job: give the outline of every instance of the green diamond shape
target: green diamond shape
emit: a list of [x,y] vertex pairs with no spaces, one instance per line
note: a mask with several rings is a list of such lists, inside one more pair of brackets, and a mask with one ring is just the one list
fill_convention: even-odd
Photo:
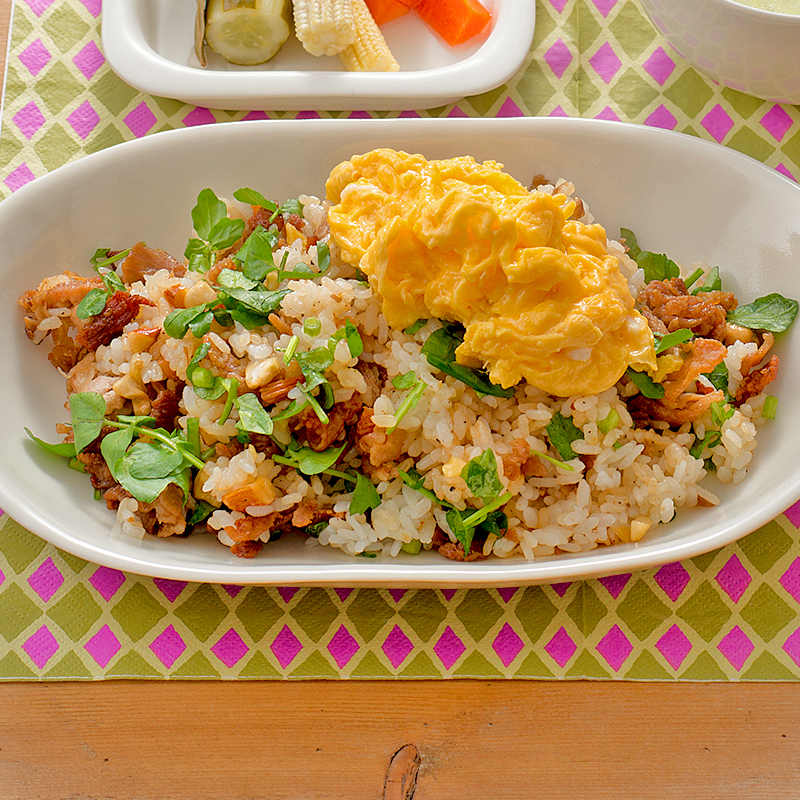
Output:
[[712,551],[707,553],[702,554],[691,559],[692,564],[698,569],[704,573],[715,559],[719,551]]
[[529,113],[535,115],[541,112],[546,105],[557,91],[551,82],[545,70],[538,61],[532,61],[525,70],[517,81],[516,88]]
[[94,133],[90,139],[89,138],[83,148],[87,154],[99,151],[122,142],[126,140],[120,130],[113,124],[108,124],[98,131]]
[[94,78],[92,82],[92,90],[95,97],[115,116],[119,116],[137,94],[136,90],[121,80],[109,70]]
[[704,651],[700,653],[696,660],[690,665],[680,674],[680,678],[684,680],[712,681],[722,680],[726,680],[727,676],[710,654]]
[[351,678],[361,678],[366,679],[390,677],[394,675],[378,658],[373,652],[367,652],[362,660],[356,665],[351,674]]
[[339,611],[328,595],[325,589],[313,588],[308,590],[290,612],[291,616],[295,619],[305,633],[312,641],[317,642],[327,633],[331,625],[338,616]]
[[460,665],[453,673],[453,677],[476,678],[500,678],[504,675],[493,665],[478,651],[474,651],[467,656]]
[[727,101],[738,115],[744,119],[748,118],[756,111],[764,105],[764,101],[760,99],[741,93],[726,87],[721,92],[722,97]]
[[477,113],[478,115],[487,116],[491,109],[508,88],[503,85],[492,90],[481,94],[468,97],[466,99]]
[[135,583],[111,609],[111,614],[132,641],[137,642],[144,636],[168,613],[141,583]]
[[270,596],[268,591],[260,586],[248,589],[245,596],[237,608],[235,613],[254,642],[260,641],[271,627],[283,616],[284,612]]
[[626,54],[632,59],[638,59],[651,44],[656,37],[656,33],[652,25],[633,3],[625,3],[610,24],[609,28]]
[[65,564],[76,574],[80,573],[86,566],[89,563],[83,559],[60,550],[57,551],[57,552]]
[[597,88],[589,73],[581,65],[576,71],[572,82],[574,97],[574,101],[580,115],[585,113],[596,101],[600,99],[603,93]]
[[47,615],[56,622],[73,641],[77,641],[84,636],[101,616],[102,610],[85,586],[79,584],[74,587],[55,604],[48,609]]
[[347,616],[353,623],[357,631],[365,642],[369,642],[384,626],[394,615],[394,611],[383,599],[377,590],[365,589],[357,592],[355,598],[347,608]]
[[206,656],[201,652],[196,652],[189,658],[177,669],[172,673],[170,677],[192,678],[220,678],[220,672],[214,667]]
[[662,680],[669,679],[673,677],[656,659],[650,652],[644,650],[636,659],[624,676],[626,680]]
[[185,107],[185,104],[180,101],[171,98],[155,97],[153,99],[165,115],[169,116],[173,116],[183,108]]
[[741,675],[741,680],[749,680],[762,681],[766,680],[775,681],[797,681],[798,677],[797,673],[786,667],[772,654],[768,652],[762,652],[753,662],[746,672]]
[[627,117],[634,119],[659,96],[659,92],[640,76],[632,67],[618,77],[609,91],[609,95],[613,102],[621,108]]
[[80,148],[60,124],[57,123],[51,126],[36,144],[34,148],[44,167],[50,171],[68,162],[79,152]]
[[0,530],[0,550],[6,558],[10,567],[18,574],[24,571],[41,552],[45,546],[45,542],[34,535],[6,515]]
[[714,92],[699,73],[687,68],[664,92],[664,96],[691,118],[696,118],[713,96]]
[[421,652],[398,674],[400,677],[413,678],[418,678],[437,679],[443,676],[442,668],[437,666],[425,652]]
[[448,612],[433,590],[416,590],[399,612],[400,616],[405,620],[423,641],[427,642],[436,633],[441,623],[446,617]]
[[577,48],[580,53],[586,53],[592,46],[602,31],[602,27],[596,19],[594,9],[588,3],[579,0],[575,4],[573,11],[564,23],[564,30],[571,40],[577,44]]
[[738,546],[750,562],[760,573],[764,574],[778,562],[793,546],[793,539],[782,527],[778,522],[773,521],[738,541]]
[[318,679],[331,678],[339,678],[339,673],[331,665],[320,652],[315,651],[310,654],[308,658],[296,667],[288,676],[292,678]]
[[89,31],[90,27],[69,4],[63,3],[54,7],[53,13],[46,18],[42,28],[50,37],[58,49],[63,53],[67,52],[83,39]]
[[484,589],[474,589],[467,592],[463,600],[456,609],[456,615],[463,624],[476,643],[479,643],[502,615],[503,611],[499,604],[495,599],[492,593]]
[[742,128],[733,135],[727,142],[727,146],[753,157],[760,161],[764,162],[768,160],[777,149],[766,140],[758,135],[749,128]]
[[580,583],[574,596],[567,609],[567,613],[584,636],[590,635],[597,625],[607,615],[607,609],[594,590],[588,583]]
[[0,633],[9,643],[18,636],[35,620],[43,614],[33,600],[26,596],[22,589],[17,584],[10,584],[0,595],[0,606],[4,610],[0,617]]
[[750,599],[741,611],[741,616],[764,641],[771,641],[795,616],[794,611],[773,589],[766,584],[762,584],[756,590]]
[[10,107],[18,97],[24,93],[27,87],[26,80],[9,64],[7,75],[6,84],[6,92],[5,101]]
[[84,88],[74,77],[65,65],[60,62],[55,62],[52,67],[42,73],[35,83],[35,90],[50,112],[54,115],[59,113],[77,98]]
[[581,651],[573,664],[566,673],[567,677],[590,678],[607,678],[611,677],[609,670],[600,663],[592,654],[587,651]]
[[103,676],[108,677],[133,678],[135,679],[146,678],[159,678],[163,677],[162,673],[157,670],[153,667],[138,653],[132,651],[126,653],[107,669]]
[[175,611],[175,616],[179,618],[199,640],[204,642],[214,633],[228,613],[228,609],[212,586],[207,584],[201,584]]
[[537,52],[544,42],[559,26],[559,21],[555,19],[547,4],[538,3],[536,11],[536,21],[532,47],[532,52]]
[[[794,163],[796,170],[800,169],[800,131],[793,135],[790,139],[783,143],[781,148],[784,155]],[[796,177],[800,177],[800,173],[796,171],[794,173]]]
[[25,664],[17,654],[13,652],[9,652],[0,662],[0,678],[21,679],[37,677],[35,673]]
[[270,678],[279,678],[284,677],[270,663],[264,654],[258,650],[239,673],[239,677],[263,679]]
[[34,31],[34,26],[23,11],[21,4],[14,4],[13,29],[13,42],[18,45],[22,43]]
[[732,613],[715,589],[709,583],[703,583],[684,604],[677,609],[677,615],[686,622],[707,642],[711,641],[728,621]]
[[70,678],[91,678],[92,674],[76,653],[71,651],[62,658],[49,670],[45,673],[44,677],[49,679]]
[[536,643],[558,612],[558,608],[551,602],[540,587],[528,587],[523,590],[515,607],[515,614],[532,643]]
[[642,641],[655,631],[672,613],[670,608],[657,597],[644,580],[636,579],[629,588],[625,596],[617,607],[617,613],[620,618],[637,638]]
[[536,653],[530,652],[515,673],[513,677],[518,678],[550,678],[554,677],[553,670],[545,665]]

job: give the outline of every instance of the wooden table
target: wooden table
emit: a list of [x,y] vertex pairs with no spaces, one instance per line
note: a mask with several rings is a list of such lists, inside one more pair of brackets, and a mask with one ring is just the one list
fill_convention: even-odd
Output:
[[[99,683],[0,683],[0,800],[124,799],[153,800],[317,798],[451,800],[522,798],[681,798],[798,798],[800,789],[800,686],[789,684],[712,684],[472,681],[410,682],[217,682],[112,681]],[[12,0],[0,0],[0,64],[4,56]]]

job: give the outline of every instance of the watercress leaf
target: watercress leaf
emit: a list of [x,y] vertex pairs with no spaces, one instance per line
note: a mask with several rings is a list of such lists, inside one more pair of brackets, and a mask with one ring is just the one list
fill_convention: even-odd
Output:
[[204,188],[198,195],[196,204],[191,213],[194,229],[200,238],[205,241],[210,241],[211,231],[220,220],[227,216],[227,208],[224,202],[218,198],[210,188]]
[[416,382],[416,376],[413,370],[411,370],[401,375],[395,376],[391,381],[394,388],[401,390],[406,390],[411,388]]
[[290,444],[284,454],[284,458],[290,459],[297,470],[306,475],[313,475],[318,474],[332,467],[336,462],[346,447],[346,443],[338,447],[332,447],[320,452],[315,451],[306,446],[298,447],[294,441],[295,448]]
[[638,244],[635,234],[630,230],[625,228],[620,228],[620,238],[624,239],[627,247],[629,256],[633,259],[636,260],[641,250]]
[[298,216],[302,217],[304,207],[300,200],[296,198],[288,199],[277,208],[278,212],[281,213],[295,214]]
[[655,383],[650,376],[643,372],[639,372],[634,370],[629,367],[625,373],[626,377],[638,387],[643,396],[652,399],[661,399],[664,395],[664,387],[660,384]]
[[498,509],[488,514],[485,520],[478,525],[485,533],[494,535],[499,537],[503,537],[508,527],[508,518],[505,513]]
[[231,246],[239,240],[244,230],[245,224],[243,219],[231,219],[226,216],[215,223],[209,233],[208,240],[213,249],[218,251]]
[[692,292],[693,296],[703,292],[717,291],[721,290],[722,285],[719,273],[719,268],[715,266],[711,269],[706,277],[703,285]]
[[240,188],[233,193],[233,197],[239,201],[254,206],[258,206],[274,212],[277,208],[277,204],[273,201],[269,200],[262,194],[251,188]]
[[252,330],[270,324],[267,316],[254,313],[245,309],[235,308],[225,313],[229,318],[229,322],[223,322],[219,319],[219,315],[215,313],[215,317],[219,321],[226,327],[232,324],[230,320],[236,321],[248,330]]
[[416,334],[423,327],[427,324],[428,320],[426,319],[419,319],[414,323],[404,330],[407,335],[412,336]]
[[79,303],[76,308],[76,313],[79,318],[84,319],[101,313],[104,309],[111,293],[107,289],[95,288],[89,291]]
[[133,439],[135,430],[133,426],[129,426],[110,433],[104,437],[101,443],[101,453],[107,464],[114,478],[118,481],[117,472],[117,465],[121,460],[125,454]]
[[470,460],[461,471],[460,475],[473,495],[487,504],[496,498],[502,490],[502,484],[499,478],[498,473],[496,457],[492,449],[487,449],[479,456]]
[[193,238],[188,241],[183,255],[187,258],[189,270],[202,273],[206,272],[211,267],[211,259],[212,249],[207,243],[199,239]]
[[438,504],[451,509],[455,508],[453,505],[446,501],[438,498],[435,493],[425,487],[423,477],[413,468],[407,472],[398,468],[398,473],[403,482],[411,488]]
[[708,373],[704,373],[706,377],[714,387],[715,389],[722,390],[725,394],[726,400],[730,401],[730,397],[728,389],[729,381],[729,371],[724,361],[716,365],[712,371]]
[[363,352],[364,347],[362,339],[355,324],[349,319],[345,323],[345,338],[347,342],[351,357],[358,358]]
[[99,436],[105,419],[106,405],[102,395],[94,392],[84,392],[71,395],[69,401],[74,440],[76,452],[79,453]]
[[107,290],[110,292],[121,291],[125,292],[127,289],[119,276],[114,272],[113,271],[103,274],[102,278]]
[[183,454],[178,450],[166,447],[160,441],[145,441],[140,439],[131,446],[123,457],[124,467],[133,478],[140,479],[163,478],[168,476],[182,465],[184,461]]
[[258,226],[246,240],[242,247],[233,257],[236,262],[242,265],[242,274],[254,282],[260,283],[264,281],[268,273],[276,269],[273,254],[273,250],[278,241],[276,236],[262,226]]
[[305,352],[297,353],[295,357],[299,364],[303,374],[309,377],[307,373],[311,371],[323,373],[333,364],[334,356],[328,347],[321,346]]
[[727,314],[727,321],[747,328],[765,330],[775,333],[779,333],[788,329],[796,318],[798,311],[798,302],[776,293],[772,293],[757,299],[751,303],[737,308]]
[[182,339],[185,335],[191,324],[201,317],[205,315],[213,301],[212,302],[184,309],[177,309],[169,313],[165,319],[163,327],[168,336],[177,339]]
[[240,304],[245,310],[266,316],[278,310],[282,300],[291,290],[283,289],[274,291],[258,290],[249,291],[238,288],[231,288],[222,290],[230,298]]
[[216,510],[215,506],[203,500],[198,500],[196,506],[190,515],[187,520],[187,526],[191,527],[204,521]]
[[637,265],[644,271],[645,282],[649,282],[653,280],[664,280],[671,278],[680,277],[680,272],[679,267],[670,259],[666,255],[654,253],[647,251],[641,251],[636,258]]
[[241,271],[225,268],[220,271],[216,281],[218,286],[225,288],[238,288],[248,291],[261,288],[260,282],[246,275]]
[[655,352],[657,355],[674,346],[692,339],[694,335],[690,329],[680,329],[662,336],[654,333],[655,347]]
[[349,513],[352,515],[365,513],[368,510],[376,508],[381,504],[381,498],[372,482],[367,477],[360,473],[357,473],[356,478],[357,482],[353,494],[349,508]]
[[246,431],[267,435],[271,435],[273,431],[273,421],[266,412],[259,399],[252,393],[247,393],[238,397],[235,402],[239,415],[239,421],[240,427]]
[[317,259],[318,273],[321,274],[325,272],[329,269],[331,262],[329,245],[325,242],[318,242],[316,246],[317,250]]
[[578,457],[572,448],[572,442],[579,440],[584,438],[583,433],[574,423],[571,418],[563,416],[560,412],[556,412],[546,427],[546,433],[551,444],[555,449],[563,461]]
[[76,450],[74,442],[64,442],[51,444],[37,437],[26,427],[24,429],[27,435],[38,445],[46,451],[57,456],[65,458],[74,458],[76,455]]
[[216,315],[210,310],[189,322],[189,329],[194,337],[201,338],[209,331]]
[[305,399],[293,399],[290,403],[284,410],[272,416],[273,422],[282,421],[292,417],[301,412],[304,408],[308,406],[308,401]]
[[447,522],[456,538],[462,545],[465,555],[470,554],[475,531],[475,527],[465,525],[463,521],[462,513],[456,509],[448,509],[445,515]]

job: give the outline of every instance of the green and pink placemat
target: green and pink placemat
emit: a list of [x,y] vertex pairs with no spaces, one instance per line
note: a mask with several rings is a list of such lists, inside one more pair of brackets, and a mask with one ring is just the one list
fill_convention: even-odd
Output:
[[[800,680],[800,503],[763,528],[729,547],[690,560],[631,575],[541,587],[453,590],[338,589],[191,584],[140,577],[85,562],[42,541],[6,516],[0,517],[0,680],[145,678],[495,678],[669,680]],[[145,96],[119,80],[107,66],[100,47],[101,0],[15,0],[0,132],[0,197],[6,197],[27,182],[87,153],[164,129],[255,118],[373,116],[574,116],[622,120],[686,132],[740,150],[794,179],[800,178],[800,108],[761,101],[718,86],[684,63],[650,25],[637,0],[538,0],[536,35],[528,58],[512,80],[497,89],[444,107],[417,112],[236,112],[192,107],[171,99]]]

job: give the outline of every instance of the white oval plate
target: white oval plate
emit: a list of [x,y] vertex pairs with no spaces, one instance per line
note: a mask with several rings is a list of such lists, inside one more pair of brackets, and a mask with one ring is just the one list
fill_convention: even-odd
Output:
[[136,573],[185,580],[234,583],[414,586],[466,586],[532,584],[595,577],[659,565],[702,553],[736,540],[776,517],[800,497],[800,428],[795,411],[800,393],[800,323],[780,339],[781,373],[769,391],[781,398],[776,421],[763,426],[749,476],[737,487],[713,486],[723,500],[717,508],[682,510],[669,525],[660,525],[641,542],[527,562],[520,559],[457,564],[432,553],[394,558],[352,558],[330,548],[306,547],[298,536],[270,544],[254,560],[237,559],[211,537],[135,540],[111,537],[114,515],[94,499],[87,479],[37,448],[23,433],[24,425],[46,440],[58,441],[53,424],[66,419],[64,380],[25,335],[16,299],[44,277],[68,269],[90,275],[88,260],[97,247],[123,248],[140,239],[180,256],[191,233],[190,211],[200,190],[208,186],[224,197],[247,185],[275,198],[322,193],[329,170],[352,155],[383,145],[439,158],[468,154],[480,160],[498,160],[523,183],[537,173],[570,179],[612,236],[623,226],[635,230],[642,245],[687,263],[700,259],[719,266],[726,286],[744,302],[774,291],[800,298],[800,187],[766,167],[734,151],[684,135],[620,123],[572,119],[461,119],[263,121],[221,124],[160,133],[88,156],[29,184],[0,204],[3,245],[0,262],[4,309],[0,316],[0,368],[4,377],[3,412],[0,416],[0,506],[26,527],[58,547],[93,562]]
[[507,81],[519,68],[530,50],[535,24],[534,0],[482,0],[492,14],[491,28],[463,45],[450,47],[413,12],[382,27],[382,32],[400,67],[399,73],[353,73],[344,71],[338,57],[314,57],[306,53],[293,34],[273,60],[260,66],[244,67],[230,64],[206,48],[208,66],[202,68],[194,53],[194,25],[195,3],[190,0],[116,0],[103,5],[102,45],[110,66],[123,80],[145,93],[178,99],[199,106],[237,110],[423,109],[444,105],[464,97],[488,91]]

